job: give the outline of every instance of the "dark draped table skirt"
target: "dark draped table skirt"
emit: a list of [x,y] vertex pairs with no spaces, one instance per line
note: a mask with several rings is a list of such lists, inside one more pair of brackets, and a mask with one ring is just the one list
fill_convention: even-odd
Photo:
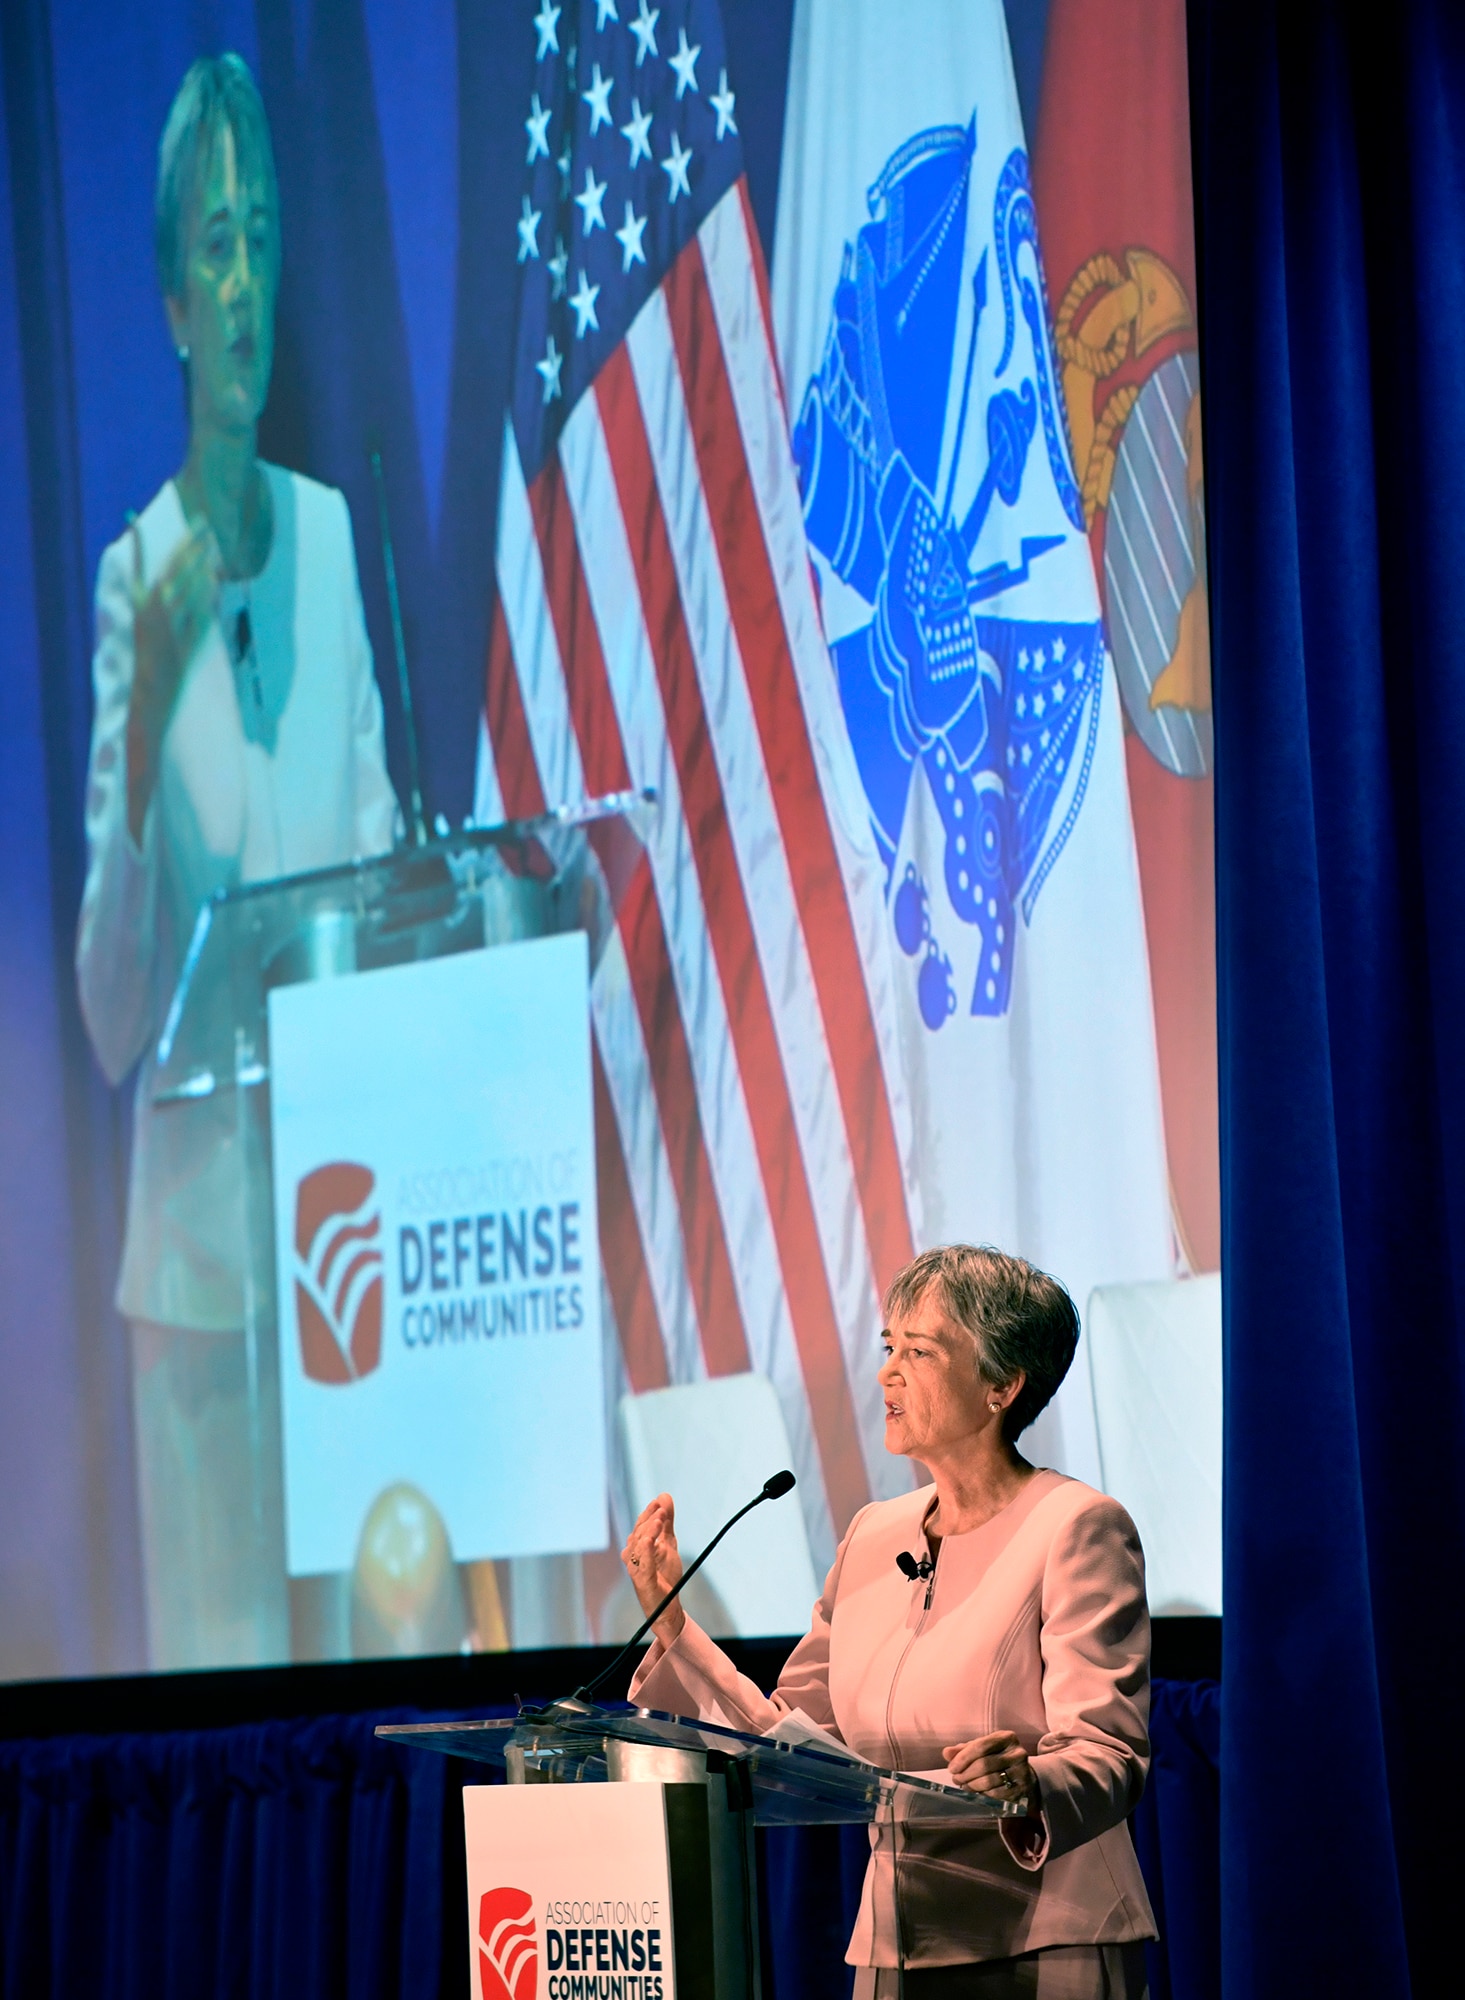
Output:
[[[470,1990],[460,1788],[484,1780],[484,1770],[382,1744],[372,1734],[382,1714],[284,1721],[207,1731],[0,1742],[0,2000],[120,2000],[248,1995],[253,2000],[464,2000]],[[1135,1840],[1163,1937],[1148,1953],[1150,2000],[1211,2000],[1219,1994],[1218,1784],[1219,1691],[1215,1683],[1155,1682],[1152,1777],[1134,1822]],[[848,2000],[853,1974],[843,1962],[868,1848],[863,1829],[778,1829],[760,1837],[765,2000]]]

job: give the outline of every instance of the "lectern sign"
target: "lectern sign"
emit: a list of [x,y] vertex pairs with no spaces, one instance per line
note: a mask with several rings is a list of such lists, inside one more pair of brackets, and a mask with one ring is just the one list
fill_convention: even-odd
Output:
[[604,1413],[586,938],[577,932],[274,990],[269,1009],[277,1295],[289,1573],[349,1570],[372,1502],[401,1482],[419,1488],[442,1517],[456,1560],[538,1555],[605,1545]]
[[467,1787],[464,1796],[471,1957],[476,1969],[473,2000],[675,2000],[665,1791],[660,1784],[541,1784]]

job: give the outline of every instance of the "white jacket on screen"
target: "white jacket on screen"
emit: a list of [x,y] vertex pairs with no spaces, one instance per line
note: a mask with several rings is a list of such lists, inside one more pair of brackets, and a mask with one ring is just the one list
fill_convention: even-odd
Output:
[[[363,616],[348,508],[339,491],[267,465],[275,520],[270,555],[258,578],[224,587],[220,611],[188,669],[162,748],[159,776],[138,846],[127,827],[126,728],[133,673],[133,602],[158,576],[188,531],[181,503],[171,481],[101,559],[96,588],[95,702],[86,805],[88,868],[76,946],[81,1007],[101,1066],[114,1084],[142,1057],[137,1086],[126,1239],[117,1305],[128,1317],[221,1332],[243,1325],[243,1173],[235,1107],[228,1093],[188,1104],[153,1105],[156,1044],[200,906],[214,890],[337,864],[384,851],[392,844],[398,812],[385,767],[381,705]],[[247,612],[253,650],[238,664],[224,631],[238,634],[240,610]]]

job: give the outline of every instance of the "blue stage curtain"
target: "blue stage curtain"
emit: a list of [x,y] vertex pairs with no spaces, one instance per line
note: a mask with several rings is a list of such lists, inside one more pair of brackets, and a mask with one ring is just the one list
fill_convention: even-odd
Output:
[[1147,1787],[1132,1821],[1132,1833],[1161,1936],[1147,1948],[1150,2000],[1220,2000],[1219,1757],[1221,1700],[1217,1682],[1157,1681],[1153,1687],[1151,1721],[1152,1763]]
[[1465,572],[1459,495],[1465,455],[1465,13],[1456,0],[1396,0],[1384,7],[1193,0],[1191,15],[1214,660],[1226,1336],[1226,1706],[1222,1742],[1223,1989],[1229,2000],[1300,1994],[1395,1996],[1441,1992],[1457,1955],[1458,1842],[1448,1815],[1465,1777],[1452,1697],[1465,1655],[1465,1430],[1461,1330],[1465,1224]]
[[[444,1903],[444,1855],[462,1854],[444,1841],[448,1759],[408,1755],[374,1740],[375,1716],[272,1723],[218,1731],[113,1738],[83,1737],[0,1746],[0,1994],[11,2000],[154,2000],[243,1995],[262,2000],[375,2000],[466,1993],[466,1914],[460,1894],[450,1913]],[[449,1988],[443,1974],[456,1941],[462,1977]]]
[[[470,1988],[459,1788],[490,1775],[475,1767],[377,1742],[374,1716],[276,1722],[216,1731],[0,1743],[0,2000],[425,2000],[465,2000]],[[1151,1964],[1153,2000],[1210,2000],[1206,1969],[1216,1964],[1216,1684],[1156,1683],[1154,1707],[1156,1777],[1137,1816],[1136,1835],[1166,1935]],[[868,1850],[864,1829],[774,1829],[761,1837],[766,2000],[847,2000],[852,1976],[843,1962]]]

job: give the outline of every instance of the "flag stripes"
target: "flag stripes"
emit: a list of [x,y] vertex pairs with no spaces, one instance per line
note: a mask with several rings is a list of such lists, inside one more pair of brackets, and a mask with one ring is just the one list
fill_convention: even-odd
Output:
[[616,921],[592,986],[603,1261],[627,1379],[634,1390],[754,1367],[774,1380],[788,1423],[816,1558],[871,1494],[895,1490],[907,1475],[883,1457],[876,1339],[879,1289],[911,1250],[904,1105],[888,1054],[891,999],[877,948],[880,889],[814,600],[754,238],[741,181],[715,206],[572,410],[541,470],[526,487],[513,426],[506,427],[498,536],[499,601],[489,644],[480,802],[518,817],[548,802],[651,784],[659,795],[641,854],[628,869],[594,836]]
[[[634,997],[640,1013],[653,1086],[668,1144],[675,1149],[672,1183],[681,1189],[686,1274],[691,1284],[707,1371],[714,1375],[747,1371],[749,1363],[720,1211],[715,1198],[683,1019],[678,1004],[663,923],[647,868],[639,867],[620,917]],[[593,795],[626,790],[636,781],[629,770],[559,462],[551,458],[528,495],[544,567],[546,599],[565,670],[570,715],[583,763],[583,782]]]
[[[692,1061],[717,1197],[734,1259],[735,1280],[754,1365],[784,1389],[782,1398],[792,1438],[810,1432],[805,1396],[765,1189],[692,851],[692,840],[612,467],[595,397],[587,397],[571,416],[561,439],[560,457],[576,517],[577,541],[604,646],[603,654],[630,767],[657,787],[659,806],[646,835]],[[810,1476],[805,1504],[819,1489],[812,1447],[802,1470]]]
[[[810,1399],[825,1491],[836,1519],[847,1520],[869,1496],[838,1328],[770,1001],[738,859],[688,620],[705,630],[715,613],[695,597],[684,607],[671,531],[657,480],[690,456],[690,440],[663,408],[644,420],[637,389],[675,397],[671,371],[660,366],[653,380],[633,373],[631,357],[641,328],[665,309],[653,294],[624,345],[604,365],[594,390],[604,424],[623,517],[632,527],[631,549],[684,803],[693,832],[692,855],[704,903],[717,913],[710,934],[728,1012],[733,1047],[746,1089],[759,1170],[767,1194],[783,1282]],[[666,422],[659,467],[652,455],[658,415]],[[689,482],[677,482],[676,498],[690,505]],[[746,753],[749,745],[729,745],[730,759]],[[695,525],[683,518],[675,526],[688,535]],[[711,582],[704,570],[695,579],[706,590]]]
[[[760,356],[754,343],[767,341],[767,323],[758,300],[743,203],[728,198],[712,214],[701,235],[672,269],[665,290],[683,378],[699,392],[688,413],[739,650],[761,670],[746,677],[785,855],[799,857],[791,878],[847,1132],[860,1153],[852,1171],[879,1284],[912,1256],[911,1239],[899,1152],[865,978],[821,783],[815,763],[788,630],[810,597],[802,572],[790,578],[793,587],[781,595],[769,547],[802,550],[802,514],[774,388],[777,378],[771,346]],[[695,369],[691,358],[715,341],[728,367]],[[729,452],[722,442],[731,434],[740,438],[742,449]],[[803,635],[812,653],[817,634]]]

